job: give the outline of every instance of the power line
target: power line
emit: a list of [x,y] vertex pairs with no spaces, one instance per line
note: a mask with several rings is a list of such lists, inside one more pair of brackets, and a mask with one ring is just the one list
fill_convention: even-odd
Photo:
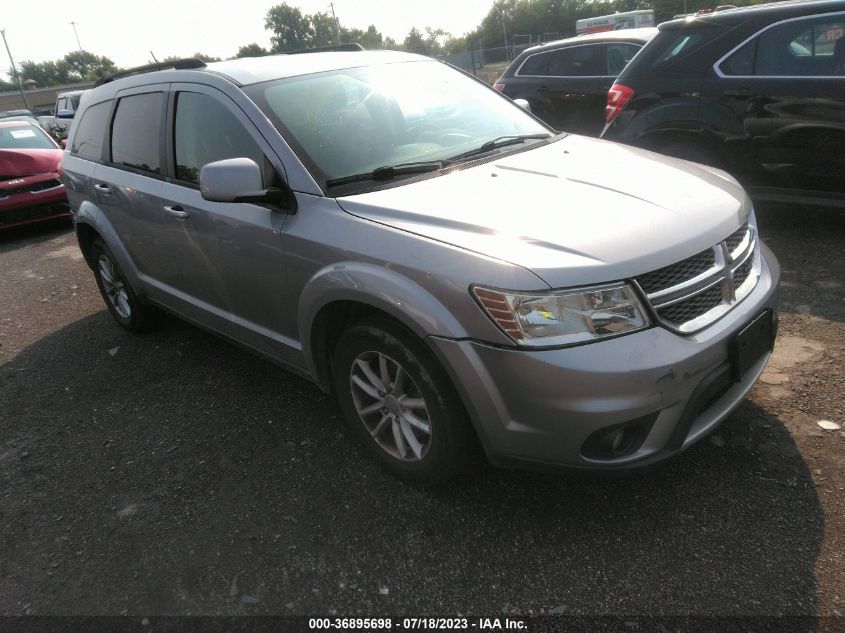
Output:
[[81,51],[83,50],[79,39],[76,27],[76,22],[71,20],[70,24],[73,28],[74,33],[75,35],[79,50]]

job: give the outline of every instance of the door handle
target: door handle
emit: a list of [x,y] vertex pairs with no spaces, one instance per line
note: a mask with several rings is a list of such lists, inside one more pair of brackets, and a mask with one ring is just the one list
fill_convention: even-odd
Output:
[[99,183],[95,183],[94,186],[98,191],[104,195],[108,195],[107,196],[111,194],[111,190],[107,185]]
[[183,209],[180,205],[166,205],[162,208],[167,214],[180,219],[186,219],[189,217],[189,213]]

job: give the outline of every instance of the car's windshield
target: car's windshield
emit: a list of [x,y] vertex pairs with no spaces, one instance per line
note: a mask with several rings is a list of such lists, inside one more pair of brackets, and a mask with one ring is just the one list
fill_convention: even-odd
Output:
[[303,157],[326,181],[369,172],[381,167],[428,161],[442,161],[477,148],[484,143],[504,136],[549,135],[550,130],[493,91],[461,73],[435,61],[418,61],[337,70],[258,84],[247,89],[247,93],[263,110]]
[[44,133],[33,125],[18,126],[0,127],[0,149],[55,149],[56,147]]

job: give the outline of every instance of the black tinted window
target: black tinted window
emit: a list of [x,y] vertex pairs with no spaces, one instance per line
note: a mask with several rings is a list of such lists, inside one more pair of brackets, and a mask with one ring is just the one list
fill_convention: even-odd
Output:
[[599,45],[587,45],[570,47],[557,50],[550,53],[546,74],[550,76],[601,76],[605,74],[605,66],[600,43]]
[[755,39],[742,47],[721,64],[720,69],[725,75],[738,76],[748,76],[754,74],[754,68],[757,44]]
[[639,45],[623,42],[611,43],[606,44],[607,71],[606,76],[618,76],[621,72],[641,48]]
[[832,17],[828,16],[788,22],[776,26],[762,33],[758,39],[758,49],[755,74],[765,76],[818,76],[845,75],[845,41],[841,41],[845,33],[845,14]]
[[97,160],[101,159],[101,151],[109,114],[111,102],[104,102],[87,108],[84,112],[76,130],[71,148],[71,152],[85,158]]
[[524,61],[518,71],[518,75],[544,75],[545,71],[546,61],[548,57],[548,53],[539,53],[530,56]]
[[714,26],[703,26],[695,25],[690,27],[662,30],[652,39],[625,71],[625,76],[634,76],[643,72],[664,66],[682,58],[714,39],[722,33],[722,29]]
[[148,171],[156,174],[160,174],[160,137],[163,97],[163,92],[136,95],[125,97],[119,100],[112,127],[111,148],[111,160],[115,163]]
[[190,183],[199,183],[199,171],[205,164],[224,159],[245,157],[250,158],[263,168],[265,163],[263,152],[233,113],[217,100],[207,95],[189,92],[181,92],[177,97],[174,138],[174,143],[177,178]]

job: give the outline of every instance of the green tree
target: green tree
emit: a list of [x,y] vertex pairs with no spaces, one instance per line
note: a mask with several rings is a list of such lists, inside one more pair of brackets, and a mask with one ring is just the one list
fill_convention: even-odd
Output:
[[221,57],[216,57],[205,53],[199,52],[195,52],[191,57],[199,59],[207,63],[221,61]]
[[116,71],[117,67],[112,60],[106,57],[101,57],[87,51],[82,50],[70,52],[64,56],[63,61],[67,68],[67,72],[68,76],[71,81],[87,81],[94,80],[105,75]]
[[19,64],[18,68],[22,81],[29,80],[35,81],[38,86],[43,87],[71,83],[68,74],[68,66],[61,60],[56,61],[49,61],[38,63],[30,61],[24,61]]
[[365,30],[345,27],[331,15],[325,12],[319,12],[312,14],[304,14],[297,8],[283,3],[273,7],[269,10],[265,20],[265,28],[271,32],[272,52],[281,52],[332,45],[338,43],[338,34],[341,43],[359,43],[367,49],[390,48],[397,48],[397,44],[394,40],[384,37],[373,24]]
[[106,74],[116,71],[117,67],[112,60],[107,57],[96,55],[87,51],[74,51],[65,55],[61,60],[40,62],[24,61],[20,64],[19,69],[22,81],[33,79],[38,86],[43,87],[94,80]]
[[271,39],[272,45],[271,52],[282,52],[306,48],[311,32],[310,20],[302,14],[300,10],[285,3],[281,3],[270,8],[265,19],[265,28],[273,33]]
[[310,27],[306,40],[305,47],[308,48],[325,46],[329,46],[337,43],[338,29],[338,25],[334,18],[327,13],[323,12],[307,15],[304,19],[308,21]]
[[257,57],[269,55],[271,52],[256,43],[252,43],[241,47],[240,47],[236,55],[237,58],[248,57]]

